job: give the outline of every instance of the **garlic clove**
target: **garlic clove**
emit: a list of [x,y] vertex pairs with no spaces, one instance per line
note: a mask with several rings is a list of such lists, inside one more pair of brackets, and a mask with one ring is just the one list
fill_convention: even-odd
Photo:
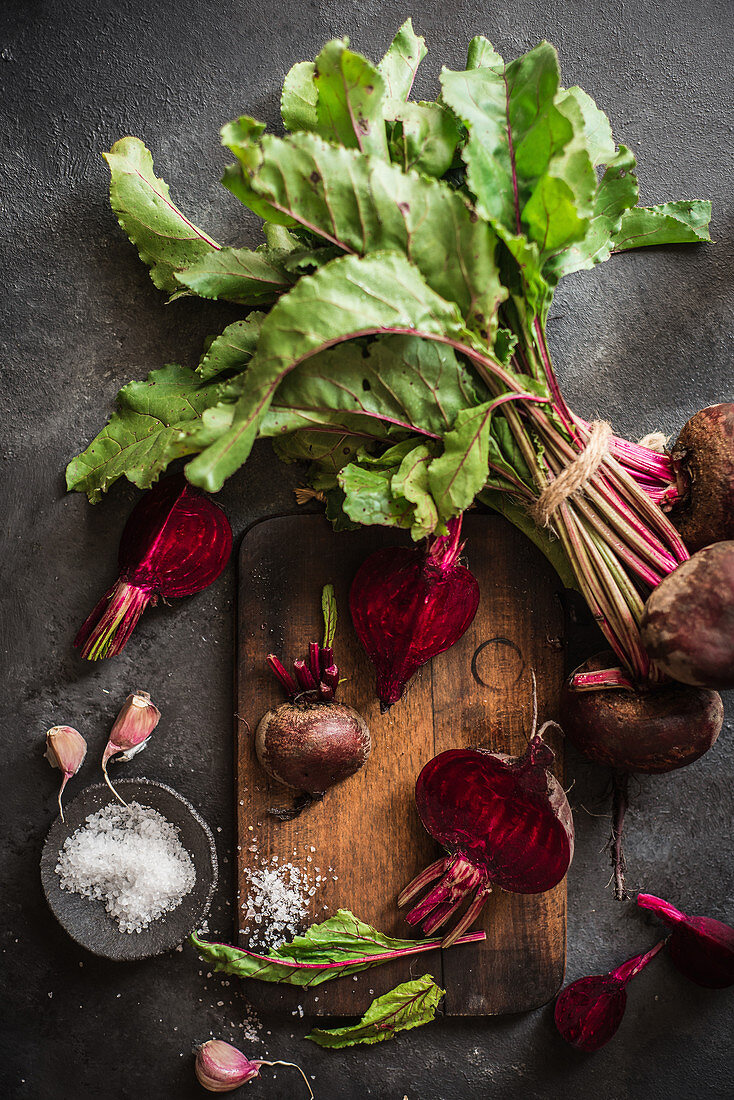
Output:
[[75,729],[69,726],[54,726],[46,732],[46,751],[44,755],[52,766],[60,769],[64,773],[58,795],[58,802],[61,819],[64,820],[62,801],[62,795],[67,781],[77,773],[85,758],[87,750],[87,743],[81,734]]
[[206,1042],[199,1047],[196,1053],[195,1071],[199,1083],[210,1092],[221,1092],[232,1091],[258,1075],[261,1063],[251,1061],[234,1046],[222,1040],[213,1039]]
[[113,787],[107,775],[107,761],[121,752],[120,761],[128,761],[139,752],[143,750],[160,719],[161,714],[157,707],[152,703],[150,693],[143,691],[137,691],[127,697],[113,725],[102,759],[102,768],[105,781],[120,802],[126,804]]
[[105,752],[106,759],[118,752],[140,751],[159,722],[161,715],[159,710],[152,702],[149,692],[139,691],[128,696],[113,725]]

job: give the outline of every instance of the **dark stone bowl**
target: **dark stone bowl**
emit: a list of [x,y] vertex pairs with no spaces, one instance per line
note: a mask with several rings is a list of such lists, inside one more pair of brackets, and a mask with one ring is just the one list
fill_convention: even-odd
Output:
[[117,780],[115,785],[126,802],[134,800],[158,811],[179,830],[181,842],[192,858],[196,874],[194,887],[177,908],[162,915],[141,932],[121,933],[116,922],[106,911],[103,903],[60,888],[60,880],[55,870],[64,841],[91,815],[115,800],[111,792],[104,783],[89,786],[64,809],[65,822],[59,817],[49,831],[41,856],[41,878],[45,896],[52,911],[72,939],[96,955],[118,961],[143,959],[171,950],[181,944],[193,930],[199,927],[208,911],[217,880],[218,870],[214,838],[208,825],[188,801],[165,784],[142,778]]

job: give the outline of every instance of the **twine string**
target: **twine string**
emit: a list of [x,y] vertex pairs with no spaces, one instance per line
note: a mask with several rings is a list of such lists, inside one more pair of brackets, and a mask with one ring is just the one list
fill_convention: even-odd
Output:
[[581,491],[597,471],[608,453],[613,430],[608,422],[600,420],[590,423],[585,447],[564,470],[546,486],[533,506],[531,513],[538,526],[549,527],[553,516],[562,503],[571,496]]

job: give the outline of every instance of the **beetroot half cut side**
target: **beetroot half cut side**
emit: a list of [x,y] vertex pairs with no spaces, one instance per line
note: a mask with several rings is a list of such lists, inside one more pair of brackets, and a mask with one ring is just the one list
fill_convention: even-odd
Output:
[[122,534],[118,554],[119,577],[94,608],[77,634],[74,645],[85,659],[92,660],[114,656],[123,649],[145,608],[156,604],[159,598],[177,598],[192,595],[204,589],[219,577],[229,560],[232,546],[232,532],[226,516],[220,507],[189,485],[183,475],[173,475],[164,479],[142,497],[131,513]]
[[447,521],[448,535],[429,538],[422,548],[388,547],[374,552],[363,563],[354,578],[350,591],[350,610],[355,630],[362,645],[376,669],[376,690],[383,713],[399,700],[414,673],[428,661],[451,647],[462,637],[475,617],[479,602],[479,587],[475,577],[459,560],[464,545],[460,542],[462,516]]
[[401,893],[397,902],[401,908],[415,901],[431,883],[437,883],[406,914],[407,923],[421,926],[427,936],[442,928],[467,900],[468,907],[441,944],[448,948],[478,917],[493,886],[512,893],[535,894],[552,889],[564,878],[573,856],[574,838],[572,814],[564,791],[549,770],[555,755],[543,739],[544,730],[555,723],[547,723],[532,740],[520,758],[478,749],[453,749],[440,753],[423,768],[416,783],[416,806],[425,829],[450,853],[419,874]]

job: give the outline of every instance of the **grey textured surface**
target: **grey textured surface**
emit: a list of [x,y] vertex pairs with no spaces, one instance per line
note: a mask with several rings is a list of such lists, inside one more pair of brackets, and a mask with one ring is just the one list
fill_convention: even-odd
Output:
[[[41,845],[54,814],[56,780],[42,757],[42,734],[52,723],[71,722],[89,738],[90,762],[68,795],[90,780],[112,719],[129,690],[149,689],[164,715],[149,748],[125,772],[164,780],[189,797],[216,831],[222,875],[210,927],[227,937],[232,930],[232,673],[233,571],[187,604],[148,613],[123,656],[87,668],[70,649],[73,632],[113,577],[117,539],[136,492],[122,485],[96,508],[63,493],[63,465],[99,430],[120,384],[168,361],[194,362],[202,339],[237,313],[186,301],[167,308],[108,210],[102,150],[128,131],[145,139],[179,200],[220,240],[252,241],[253,222],[216,181],[227,158],[218,146],[218,126],[244,109],[275,124],[281,75],[334,34],[350,33],[357,48],[378,57],[396,28],[411,12],[430,49],[417,89],[434,94],[440,64],[460,65],[469,36],[482,31],[510,57],[547,36],[560,50],[566,84],[581,83],[611,115],[616,134],[638,153],[643,200],[709,196],[714,202],[714,246],[625,256],[570,281],[558,297],[549,331],[569,400],[583,413],[605,412],[621,432],[675,431],[696,407],[732,395],[731,319],[731,10],[728,1],[506,0],[505,4],[299,0],[282,9],[256,0],[144,3],[140,0],[6,0],[0,15],[0,69],[7,120],[2,130],[3,313],[3,658],[2,937],[3,1012],[2,1096],[54,1099],[201,1096],[192,1074],[191,1047],[211,1034],[234,1039],[243,1013],[244,991],[208,978],[190,950],[124,966],[95,959],[71,942],[46,909],[37,872]],[[554,1032],[551,1009],[489,1022],[444,1021],[380,1047],[337,1053],[302,1042],[306,1025],[297,1019],[267,1019],[252,1054],[302,1062],[320,1100],[367,1097],[419,1100],[559,1096],[619,1100],[730,1096],[732,1073],[732,992],[706,992],[685,982],[662,957],[633,985],[627,1015],[615,1041],[593,1058],[567,1050]],[[631,884],[668,897],[684,908],[734,920],[732,849],[734,754],[730,706],[727,727],[711,753],[681,774],[636,781],[627,837]],[[569,978],[602,970],[655,942],[653,922],[611,899],[603,847],[608,831],[606,776],[568,753],[579,848],[569,878]],[[260,450],[220,496],[237,532],[258,516],[290,508],[293,471],[274,467],[267,450]],[[253,1097],[302,1095],[293,1071],[280,1069],[247,1086]]]

